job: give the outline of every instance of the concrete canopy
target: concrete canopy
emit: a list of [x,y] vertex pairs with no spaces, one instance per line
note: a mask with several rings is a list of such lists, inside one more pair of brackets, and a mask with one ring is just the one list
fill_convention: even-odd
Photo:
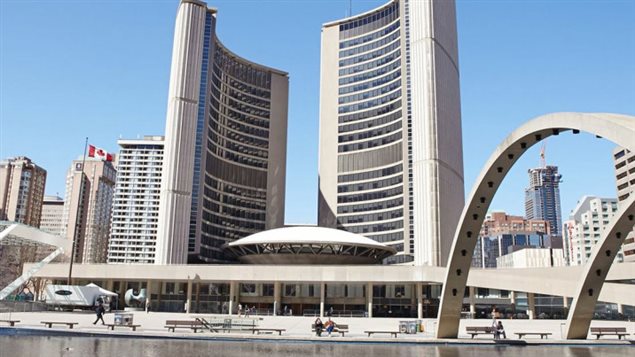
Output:
[[[481,225],[492,199],[507,173],[518,159],[528,148],[550,136],[559,134],[565,131],[572,130],[574,134],[584,131],[609,140],[632,151],[635,151],[635,117],[625,115],[605,113],[554,113],[538,117],[526,123],[514,131],[501,143],[490,157],[480,174],[467,201],[456,229],[447,269],[438,316],[437,338],[457,338],[460,314],[473,253]],[[597,297],[601,289],[604,278],[596,280],[593,287]],[[621,244],[620,240],[612,239],[611,244]],[[603,242],[598,242],[597,250]],[[614,254],[616,249],[612,249]]]

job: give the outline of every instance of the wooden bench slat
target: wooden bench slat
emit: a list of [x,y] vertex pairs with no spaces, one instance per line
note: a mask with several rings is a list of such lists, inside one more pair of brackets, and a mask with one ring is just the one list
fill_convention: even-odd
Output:
[[12,327],[15,326],[16,323],[20,323],[20,320],[0,320],[0,322],[7,323]]
[[40,322],[49,328],[52,328],[52,325],[57,324],[63,325],[64,324],[68,326],[70,328],[68,329],[73,329],[74,324],[75,325],[77,325],[80,323],[74,322],[70,322],[52,321],[42,321]]
[[626,332],[626,328],[624,327],[591,327],[590,330],[592,335],[595,335],[598,340],[601,336],[608,335],[606,336],[611,335],[618,336],[618,339],[621,339],[624,335],[624,337],[630,335],[630,334]]
[[110,324],[106,324],[107,328],[114,331],[114,328],[117,327],[126,327],[130,328],[134,331],[136,331],[136,328],[142,326],[140,325],[126,325]]
[[514,334],[518,335],[518,338],[521,339],[526,335],[539,335],[541,339],[545,338],[549,338],[547,337],[553,334],[552,333],[544,332],[517,332]]
[[372,334],[374,334],[383,333],[390,334],[396,338],[397,338],[397,334],[402,333],[399,331],[382,331],[376,330],[374,331],[364,331],[364,333],[367,333],[369,338]]
[[482,334],[493,334],[492,327],[490,326],[467,326],[466,328],[466,332],[471,335],[472,339],[477,335]]

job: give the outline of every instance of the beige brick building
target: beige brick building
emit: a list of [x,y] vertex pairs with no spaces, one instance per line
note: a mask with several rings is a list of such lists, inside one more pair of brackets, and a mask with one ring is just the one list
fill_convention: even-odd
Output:
[[35,227],[39,227],[41,218],[43,197],[46,180],[47,171],[38,166],[26,157],[16,157],[0,162],[0,220],[14,221]]

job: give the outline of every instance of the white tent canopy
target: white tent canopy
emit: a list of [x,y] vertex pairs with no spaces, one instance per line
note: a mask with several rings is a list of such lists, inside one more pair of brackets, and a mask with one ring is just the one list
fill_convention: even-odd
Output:
[[101,295],[112,296],[118,296],[118,294],[105,289],[100,287],[97,285],[93,283],[90,283],[85,286],[90,287],[95,287],[99,288]]

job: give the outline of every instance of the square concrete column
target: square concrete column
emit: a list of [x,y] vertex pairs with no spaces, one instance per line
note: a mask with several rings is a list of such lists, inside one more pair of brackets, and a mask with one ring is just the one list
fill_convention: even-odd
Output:
[[151,303],[152,285],[152,281],[150,280],[149,279],[146,283],[146,305],[148,305]]
[[622,304],[617,304],[617,311],[618,313],[623,315],[624,313],[624,309]]
[[366,289],[367,305],[367,316],[372,319],[373,303],[373,284],[371,283],[367,283]]
[[417,316],[419,319],[423,318],[423,285],[419,283],[418,283],[416,284],[415,285],[416,296],[417,302]]
[[469,296],[468,298],[469,302],[469,306],[470,318],[475,318],[476,314],[475,304],[476,300],[475,295],[475,288],[471,285],[468,289]]
[[273,315],[277,317],[277,313],[281,304],[281,283],[279,282],[274,282],[274,294]]
[[189,314],[191,311],[192,292],[193,282],[190,280],[188,280],[187,283],[187,292],[185,308],[185,312]]
[[322,318],[324,317],[325,297],[326,284],[325,283],[321,283],[320,288],[320,317]]
[[230,282],[229,304],[229,315],[233,315],[234,307],[236,298],[237,288],[237,282],[231,281],[233,282]]
[[568,299],[566,296],[563,296],[563,307],[568,309],[569,308],[569,304]]
[[527,293],[528,309],[527,313],[529,317],[530,321],[531,320],[535,319],[535,297],[533,293]]

